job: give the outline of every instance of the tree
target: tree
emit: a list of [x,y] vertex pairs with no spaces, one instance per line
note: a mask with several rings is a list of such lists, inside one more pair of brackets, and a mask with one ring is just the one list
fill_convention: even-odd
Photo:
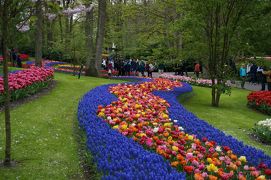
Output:
[[[97,76],[98,73],[96,68],[95,65],[95,60],[94,51],[95,53],[94,46],[94,36],[93,38],[94,32],[93,33],[94,23],[94,11],[92,10],[86,12],[85,32],[86,36],[86,45],[88,54],[86,64],[86,75],[91,76]],[[92,1],[90,1],[88,5],[89,6],[91,6]]]
[[249,6],[251,5],[253,1],[239,0],[240,1],[230,0],[210,0],[206,1],[194,0],[188,2],[190,6],[190,13],[196,20],[197,24],[201,30],[203,39],[202,39],[205,43],[208,51],[207,54],[207,62],[206,60],[209,75],[212,81],[212,106],[219,106],[220,98],[221,94],[227,91],[228,86],[226,85],[226,81],[228,80],[231,69],[229,66],[230,52],[232,48],[232,41],[236,35],[236,31],[240,26],[240,22],[248,11]]
[[2,12],[1,17],[1,44],[4,62],[3,66],[3,70],[4,76],[3,75],[4,83],[4,91],[5,97],[4,95],[5,101],[4,100],[5,114],[5,127],[6,137],[5,154],[4,165],[6,166],[10,166],[11,164],[11,133],[10,112],[10,95],[8,81],[8,60],[7,45],[9,33],[8,35],[8,29],[10,21],[9,16],[9,9],[11,5],[11,1],[9,0],[4,0],[0,5],[2,5],[0,9],[1,9]]
[[42,65],[42,35],[43,19],[42,0],[37,0],[36,5],[36,26],[35,43],[35,65],[39,67],[43,66]]
[[99,70],[101,69],[101,65],[102,61],[101,62],[102,54],[103,44],[105,32],[106,13],[106,0],[99,0],[98,9],[98,27],[96,39],[96,46],[95,63],[95,67],[98,71],[98,74],[93,74],[97,76],[98,75],[100,71]]

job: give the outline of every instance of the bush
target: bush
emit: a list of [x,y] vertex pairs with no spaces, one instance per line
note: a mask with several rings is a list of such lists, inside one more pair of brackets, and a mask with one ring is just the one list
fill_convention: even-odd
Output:
[[271,91],[256,91],[258,92],[253,92],[249,94],[247,98],[248,100],[248,106],[266,114],[271,115]]
[[267,120],[260,121],[257,123],[256,123],[254,128],[253,129],[254,134],[262,141],[266,143],[271,143],[271,119],[265,119]]

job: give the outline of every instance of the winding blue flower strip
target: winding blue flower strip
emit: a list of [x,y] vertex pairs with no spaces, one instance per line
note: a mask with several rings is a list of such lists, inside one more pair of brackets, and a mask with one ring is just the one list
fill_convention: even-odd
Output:
[[168,109],[170,118],[174,120],[178,120],[177,124],[183,127],[185,132],[189,134],[195,134],[199,138],[207,137],[210,141],[211,140],[215,141],[218,145],[223,146],[229,146],[233,151],[233,152],[239,156],[246,156],[249,163],[257,167],[262,161],[271,168],[271,157],[265,154],[263,151],[247,145],[240,141],[230,135],[227,135],[223,132],[197,117],[192,113],[185,109],[177,100],[177,96],[183,93],[192,91],[192,87],[186,83],[182,83],[185,85],[180,88],[176,88],[172,91],[167,92],[159,91],[154,92],[154,94],[166,100],[171,105]]
[[[185,173],[179,173],[175,168],[171,167],[168,161],[164,160],[164,158],[156,153],[145,150],[142,146],[131,139],[124,136],[117,131],[112,129],[109,125],[96,115],[98,105],[105,106],[118,99],[108,91],[109,85],[102,85],[90,91],[80,100],[78,108],[78,118],[80,126],[86,131],[87,139],[87,146],[90,151],[91,152],[98,169],[104,174],[103,179],[185,179]],[[152,92],[156,95],[167,100],[170,105],[168,109],[171,119],[175,119],[178,120],[177,124],[185,129],[185,133],[194,134],[199,138],[207,137],[210,140],[214,140],[219,146],[229,146],[237,156],[245,155],[251,165],[257,166],[259,163],[263,162],[271,168],[271,157],[264,154],[264,152],[253,147],[245,145],[241,142],[231,136],[226,134],[198,118],[192,113],[188,111],[178,102],[177,97],[180,94],[192,91],[192,87],[187,83],[183,83],[184,87],[176,88],[172,91],[158,91]],[[151,80],[148,79],[134,78],[141,82],[132,82],[135,83],[139,83]]]
[[103,179],[185,179],[186,175],[177,171],[175,168],[171,167],[169,162],[159,155],[154,152],[147,151],[142,146],[131,139],[124,136],[117,131],[112,129],[109,125],[96,115],[98,105],[105,106],[118,99],[108,91],[109,85],[103,85],[105,86],[100,86],[88,92],[81,100],[78,107],[78,118],[80,126],[86,131],[87,139],[87,146],[90,151],[91,152],[98,169],[104,174]]

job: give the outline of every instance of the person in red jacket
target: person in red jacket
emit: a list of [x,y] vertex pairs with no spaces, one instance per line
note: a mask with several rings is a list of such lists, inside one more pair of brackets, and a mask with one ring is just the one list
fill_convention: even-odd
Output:
[[199,78],[200,68],[200,64],[198,63],[197,62],[194,68],[194,73],[195,73],[197,78]]

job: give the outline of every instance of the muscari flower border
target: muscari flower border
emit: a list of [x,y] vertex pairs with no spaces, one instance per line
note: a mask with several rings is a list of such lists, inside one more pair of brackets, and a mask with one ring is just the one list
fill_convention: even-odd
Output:
[[[117,131],[112,129],[103,119],[97,116],[97,111],[98,105],[108,106],[112,101],[116,101],[117,97],[108,91],[109,87],[115,84],[113,84],[96,87],[83,96],[78,105],[78,119],[80,127],[85,130],[87,138],[87,146],[93,157],[94,162],[97,164],[97,169],[103,173],[103,179],[185,179],[186,175],[184,172],[179,172],[174,168],[161,156],[153,152],[146,150],[132,139],[125,137]],[[185,132],[189,134],[195,134],[200,139],[205,137],[216,142],[221,146],[229,146],[237,156],[246,156],[249,164],[256,167],[262,162],[271,168],[271,157],[265,154],[263,151],[247,145],[231,136],[227,135],[223,132],[197,117],[192,113],[187,110],[178,102],[177,97],[181,94],[192,91],[192,87],[188,83],[183,83],[183,87],[174,88],[172,91],[155,91],[154,94],[166,100],[171,105],[168,109],[170,118],[178,120],[176,124],[183,127]],[[140,82],[132,82],[132,84],[145,82],[151,79],[132,78]]]

